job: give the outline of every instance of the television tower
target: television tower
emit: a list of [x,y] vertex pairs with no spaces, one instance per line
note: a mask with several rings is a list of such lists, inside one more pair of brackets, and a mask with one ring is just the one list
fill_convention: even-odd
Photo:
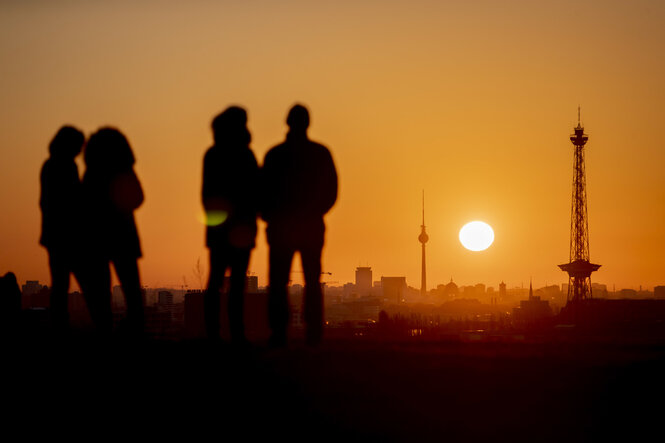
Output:
[[422,245],[422,262],[421,285],[421,295],[425,297],[427,292],[426,279],[426,256],[425,245],[429,238],[427,234],[425,229],[424,212],[424,191],[423,189],[422,202],[422,219],[421,232],[418,238],[419,241]]
[[578,106],[578,124],[570,138],[574,146],[573,190],[572,194],[571,227],[569,263],[559,265],[560,269],[568,273],[569,281],[567,300],[568,304],[592,298],[592,294],[590,278],[591,273],[599,269],[601,265],[590,263],[586,184],[584,152],[584,147],[588,140],[580,119],[580,109]]

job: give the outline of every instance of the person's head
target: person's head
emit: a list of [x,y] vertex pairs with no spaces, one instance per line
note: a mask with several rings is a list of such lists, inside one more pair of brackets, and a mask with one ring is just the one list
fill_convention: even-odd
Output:
[[0,282],[1,280],[2,285],[4,285],[3,289],[8,291],[14,289],[14,288],[19,289],[18,287],[18,283],[16,275],[13,272],[9,271],[4,276],[0,277]]
[[286,122],[289,127],[291,132],[298,133],[302,133],[306,132],[310,122],[309,113],[306,107],[300,104],[295,104],[290,110],[288,114]]
[[84,134],[73,126],[65,125],[60,128],[50,143],[49,148],[49,152],[52,157],[65,158],[75,158],[82,150],[85,139]]
[[251,135],[247,127],[247,114],[245,110],[238,106],[230,106],[225,110],[214,118],[211,124],[215,145],[219,146],[228,145],[240,145],[245,146],[249,144],[251,140]]
[[111,172],[118,172],[131,169],[135,162],[134,155],[127,139],[119,130],[111,127],[103,127],[93,134],[89,138],[84,155],[84,160],[87,168],[105,170]]

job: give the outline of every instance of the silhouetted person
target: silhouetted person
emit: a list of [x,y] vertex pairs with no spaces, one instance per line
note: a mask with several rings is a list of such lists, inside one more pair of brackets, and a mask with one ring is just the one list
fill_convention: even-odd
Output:
[[212,125],[214,144],[205,154],[203,168],[202,202],[207,216],[206,244],[210,253],[210,269],[208,285],[204,298],[206,335],[213,340],[219,338],[220,324],[220,290],[223,286],[226,269],[230,269],[230,287],[228,297],[228,310],[231,339],[236,344],[246,344],[246,339],[244,330],[243,311],[245,284],[251,249],[255,246],[257,209],[258,166],[254,155],[249,146],[251,136],[247,128],[247,115],[244,109],[233,106],[228,108],[213,120]]
[[72,126],[63,126],[56,134],[50,144],[49,149],[50,156],[43,165],[40,176],[41,189],[40,204],[42,215],[42,230],[40,242],[48,251],[51,280],[50,307],[53,325],[58,332],[64,332],[69,326],[68,303],[68,295],[70,284],[70,274],[74,274],[83,290],[84,286],[82,264],[81,212],[82,192],[78,169],[75,159],[81,151],[85,140],[84,134]]
[[125,136],[117,129],[105,127],[90,136],[84,155],[86,170],[82,180],[86,214],[87,239],[91,246],[90,261],[90,276],[95,286],[92,317],[95,322],[104,333],[109,333],[112,327],[110,262],[113,265],[125,296],[127,309],[127,323],[130,334],[137,337],[142,335],[144,328],[144,303],[137,262],[142,254],[133,212],[142,204],[144,196],[140,183],[133,169],[135,159],[131,148]]
[[307,344],[317,344],[321,340],[323,332],[323,314],[322,291],[320,283],[321,259],[325,228],[323,217],[335,203],[337,196],[337,174],[329,149],[308,139],[309,111],[301,105],[294,105],[286,118],[289,129],[285,142],[273,148],[266,154],[261,173],[262,178],[261,191],[262,198],[261,215],[267,223],[267,237],[269,245],[269,319],[272,332],[270,345],[279,346],[285,345],[289,318],[287,288],[292,260],[296,251],[300,252],[305,281],[304,314]]
[[7,272],[4,276],[0,277],[0,329],[3,337],[8,337],[14,334],[21,333],[17,329],[19,325],[22,306],[21,303],[21,292],[15,274],[11,272]]

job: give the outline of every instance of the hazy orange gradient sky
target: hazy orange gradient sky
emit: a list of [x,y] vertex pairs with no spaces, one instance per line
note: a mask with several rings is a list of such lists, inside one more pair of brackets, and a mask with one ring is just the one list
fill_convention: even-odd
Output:
[[[375,280],[383,276],[406,276],[409,286],[420,287],[420,255],[421,191],[425,189],[429,289],[453,279],[456,283],[519,286],[533,278],[534,287],[568,282],[556,265],[568,262],[573,150],[568,137],[577,122],[577,106],[581,104],[583,124],[590,137],[586,157],[591,260],[604,265],[591,279],[618,288],[665,285],[665,5],[662,1],[382,1],[136,1],[1,1],[0,10],[0,273],[13,270],[21,282],[33,278],[50,284],[46,251],[40,246],[39,173],[50,140],[62,123],[77,125],[88,135],[102,125],[114,125],[126,134],[134,150],[146,200],[136,214],[144,255],[139,264],[144,286],[199,287],[194,269],[198,259],[207,273],[200,199],[202,157],[211,142],[210,119],[231,103],[247,108],[253,148],[260,165],[267,150],[285,137],[285,115],[293,102],[305,103],[311,110],[310,137],[330,147],[340,175],[339,201],[326,218],[328,229],[323,264],[324,280],[336,285],[354,280],[355,266],[372,266]],[[463,223],[480,219],[494,227],[496,242],[485,252],[466,251],[456,238]],[[267,285],[267,248],[262,225],[249,267]]]

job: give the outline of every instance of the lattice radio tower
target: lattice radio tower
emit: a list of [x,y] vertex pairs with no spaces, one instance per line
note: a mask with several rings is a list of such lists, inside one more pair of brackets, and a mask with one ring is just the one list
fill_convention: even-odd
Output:
[[580,110],[578,106],[578,124],[570,138],[574,146],[573,186],[572,193],[571,226],[569,263],[559,265],[560,269],[568,273],[569,277],[567,300],[569,304],[592,298],[592,294],[590,278],[591,273],[599,269],[601,265],[591,263],[589,253],[589,237],[587,207],[586,180],[584,152],[584,147],[588,140],[580,119]]

